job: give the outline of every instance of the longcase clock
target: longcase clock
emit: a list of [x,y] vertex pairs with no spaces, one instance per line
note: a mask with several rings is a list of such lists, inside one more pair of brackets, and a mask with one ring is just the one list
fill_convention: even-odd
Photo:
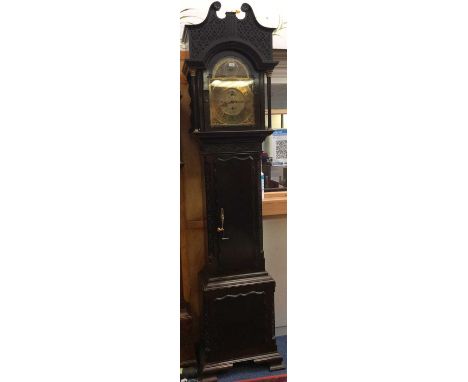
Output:
[[199,142],[204,174],[206,229],[207,245],[206,264],[200,275],[202,303],[200,361],[202,375],[213,374],[231,367],[237,363],[250,361],[269,365],[271,370],[283,368],[281,356],[278,352],[275,337],[274,298],[275,282],[265,269],[262,236],[262,202],[260,181],[262,142],[272,131],[265,127],[265,109],[268,109],[269,126],[271,126],[271,73],[276,64],[272,58],[272,29],[259,25],[249,4],[242,4],[243,18],[238,18],[235,12],[226,12],[225,18],[218,18],[217,13],[222,4],[215,2],[210,7],[206,18],[201,24],[185,26],[184,37],[189,46],[189,59],[185,60],[184,71],[188,77],[191,100],[191,132]]

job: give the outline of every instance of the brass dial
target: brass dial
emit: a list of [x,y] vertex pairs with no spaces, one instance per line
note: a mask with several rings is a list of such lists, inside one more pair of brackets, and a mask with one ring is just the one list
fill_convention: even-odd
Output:
[[232,80],[226,81],[214,80],[210,86],[210,98],[211,124],[220,126],[227,125],[251,125],[255,123],[254,118],[254,103],[252,87],[252,81],[234,81]]
[[210,120],[212,126],[220,127],[227,126],[243,126],[255,124],[254,101],[254,81],[249,72],[248,68],[240,59],[233,57],[223,57],[215,66],[209,82]]
[[220,98],[218,102],[220,108],[223,113],[233,116],[239,115],[243,111],[245,107],[245,100],[243,95],[240,91],[235,88],[227,88],[223,93]]

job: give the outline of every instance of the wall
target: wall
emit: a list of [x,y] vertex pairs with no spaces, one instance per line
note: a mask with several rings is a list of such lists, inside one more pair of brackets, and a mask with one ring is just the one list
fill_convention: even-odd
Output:
[[265,217],[263,220],[263,234],[266,269],[276,282],[275,301],[275,316],[277,331],[279,335],[285,334],[287,323],[287,218],[285,214],[282,216],[277,216]]

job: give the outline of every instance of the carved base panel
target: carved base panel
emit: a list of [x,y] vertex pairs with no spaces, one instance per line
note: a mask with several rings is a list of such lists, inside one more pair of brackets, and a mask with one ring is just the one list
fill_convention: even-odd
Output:
[[274,320],[274,296],[275,282],[265,271],[253,274],[207,279],[202,282],[203,306],[203,329],[200,356],[203,375],[215,373],[231,368],[236,363],[252,361],[258,364],[266,364],[274,366],[280,366],[283,358],[277,351]]

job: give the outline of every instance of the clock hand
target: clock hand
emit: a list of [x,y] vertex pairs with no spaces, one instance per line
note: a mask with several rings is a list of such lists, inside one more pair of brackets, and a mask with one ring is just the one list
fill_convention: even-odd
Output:
[[232,104],[243,103],[243,101],[237,100],[231,100],[229,101],[222,102],[221,101],[220,106],[226,106]]

